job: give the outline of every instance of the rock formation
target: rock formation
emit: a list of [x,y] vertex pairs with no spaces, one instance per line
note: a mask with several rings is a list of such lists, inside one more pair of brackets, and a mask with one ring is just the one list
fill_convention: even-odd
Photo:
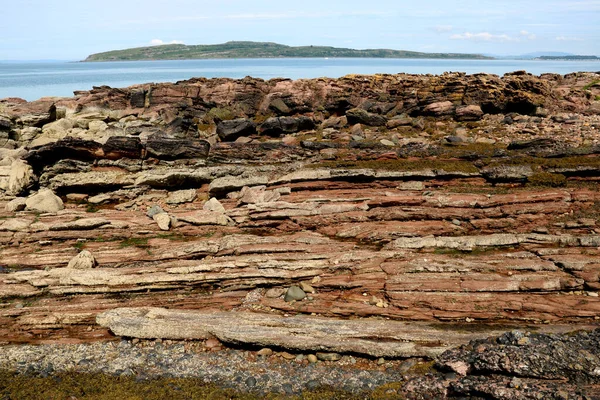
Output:
[[[100,87],[64,99],[46,98],[30,103],[7,99],[0,102],[0,121],[8,139],[0,152],[0,339],[3,345],[108,341],[116,337],[179,340],[217,340],[228,346],[269,347],[294,352],[320,352],[390,358],[435,359],[438,371],[457,376],[434,375],[409,381],[403,388],[451,394],[498,398],[530,398],[516,387],[537,387],[539,393],[554,393],[548,380],[565,379],[569,386],[593,393],[600,363],[594,353],[570,371],[532,363],[529,372],[494,361],[501,356],[533,363],[527,345],[557,340],[557,333],[594,329],[600,316],[600,189],[600,127],[598,74],[541,75],[517,72],[503,76],[451,73],[438,76],[382,75],[307,80],[197,79],[171,84],[146,84],[123,89]],[[598,331],[576,335],[569,346],[584,346]],[[508,337],[505,330],[538,331],[540,336]]]

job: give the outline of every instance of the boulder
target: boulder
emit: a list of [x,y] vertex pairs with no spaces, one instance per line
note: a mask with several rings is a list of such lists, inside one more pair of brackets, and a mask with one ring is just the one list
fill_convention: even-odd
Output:
[[256,125],[253,121],[243,118],[238,119],[223,121],[219,122],[217,126],[217,133],[219,137],[222,141],[234,141],[239,138],[243,136],[251,136],[257,133],[256,129]]
[[26,162],[20,159],[13,161],[8,179],[8,182],[6,191],[8,195],[19,195],[26,191],[34,183],[35,177],[32,167]]
[[454,106],[452,102],[448,101],[444,101],[442,102],[435,102],[428,105],[424,107],[423,112],[424,115],[441,116],[448,115],[452,114],[454,110]]
[[456,110],[455,116],[454,118],[458,121],[475,121],[480,120],[483,115],[483,111],[479,105],[467,105],[469,106],[459,107]]
[[279,136],[283,134],[288,134],[295,133],[300,131],[313,129],[315,126],[314,122],[311,118],[304,116],[298,117],[273,117],[268,119],[260,125],[259,130],[261,134],[272,136]]
[[370,126],[385,126],[388,120],[383,116],[376,114],[370,113],[365,110],[357,108],[347,110],[346,115],[348,124],[352,125],[357,124],[362,124]]
[[73,269],[89,269],[93,268],[97,266],[97,262],[95,258],[89,250],[84,250],[70,260],[66,268]]
[[26,209],[32,211],[43,213],[53,213],[65,209],[62,200],[50,189],[42,189],[35,194],[26,199]]

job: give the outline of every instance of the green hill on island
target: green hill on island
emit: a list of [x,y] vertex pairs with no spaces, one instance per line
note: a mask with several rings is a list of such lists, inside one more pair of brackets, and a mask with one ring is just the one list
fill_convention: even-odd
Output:
[[381,49],[370,49],[360,50],[345,48],[338,48],[326,46],[304,46],[294,47],[268,42],[231,41],[223,44],[209,45],[193,45],[173,44],[143,47],[111,51],[93,54],[87,57],[83,62],[112,61],[162,60],[206,59],[217,58],[284,58],[288,57],[307,58],[321,58],[325,57],[340,58],[423,58],[446,59],[491,59],[493,58],[477,54],[443,53],[426,53],[401,50]]

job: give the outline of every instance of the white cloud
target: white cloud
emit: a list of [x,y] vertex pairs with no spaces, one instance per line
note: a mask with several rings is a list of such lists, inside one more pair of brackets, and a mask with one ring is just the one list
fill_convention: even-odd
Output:
[[457,40],[464,40],[487,41],[499,41],[503,42],[516,40],[505,34],[497,35],[492,34],[488,32],[474,33],[466,32],[462,34],[455,34],[450,36],[450,39]]
[[153,39],[150,41],[150,45],[155,46],[163,45],[168,44],[184,44],[183,41],[174,40],[170,42],[164,42],[163,40],[159,39]]
[[521,30],[519,33],[519,35],[523,38],[529,39],[530,40],[534,40],[536,39],[536,35],[529,32],[525,30]]
[[525,30],[521,30],[517,36],[510,36],[506,34],[493,34],[488,32],[484,32],[476,33],[467,32],[460,34],[455,34],[450,36],[450,39],[457,40],[489,41],[502,42],[520,42],[524,40],[536,40],[536,35]]
[[451,25],[439,25],[435,27],[436,32],[441,33],[445,32],[449,32],[453,30],[453,26]]
[[582,40],[584,39],[577,37],[558,36],[554,39],[557,41],[584,41]]

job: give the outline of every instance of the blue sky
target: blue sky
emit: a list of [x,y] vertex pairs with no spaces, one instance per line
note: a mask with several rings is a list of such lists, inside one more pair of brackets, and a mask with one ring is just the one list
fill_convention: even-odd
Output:
[[270,41],[290,45],[326,45],[356,48],[387,48],[431,52],[462,52],[512,55],[538,51],[561,51],[579,54],[600,55],[600,0],[547,1],[511,0],[498,1],[484,0],[444,1],[327,1],[307,0],[286,2],[281,0],[225,1],[164,0],[86,0],[1,0],[0,34],[0,59],[47,59],[80,60],[92,53],[162,43],[211,44],[234,40]]

